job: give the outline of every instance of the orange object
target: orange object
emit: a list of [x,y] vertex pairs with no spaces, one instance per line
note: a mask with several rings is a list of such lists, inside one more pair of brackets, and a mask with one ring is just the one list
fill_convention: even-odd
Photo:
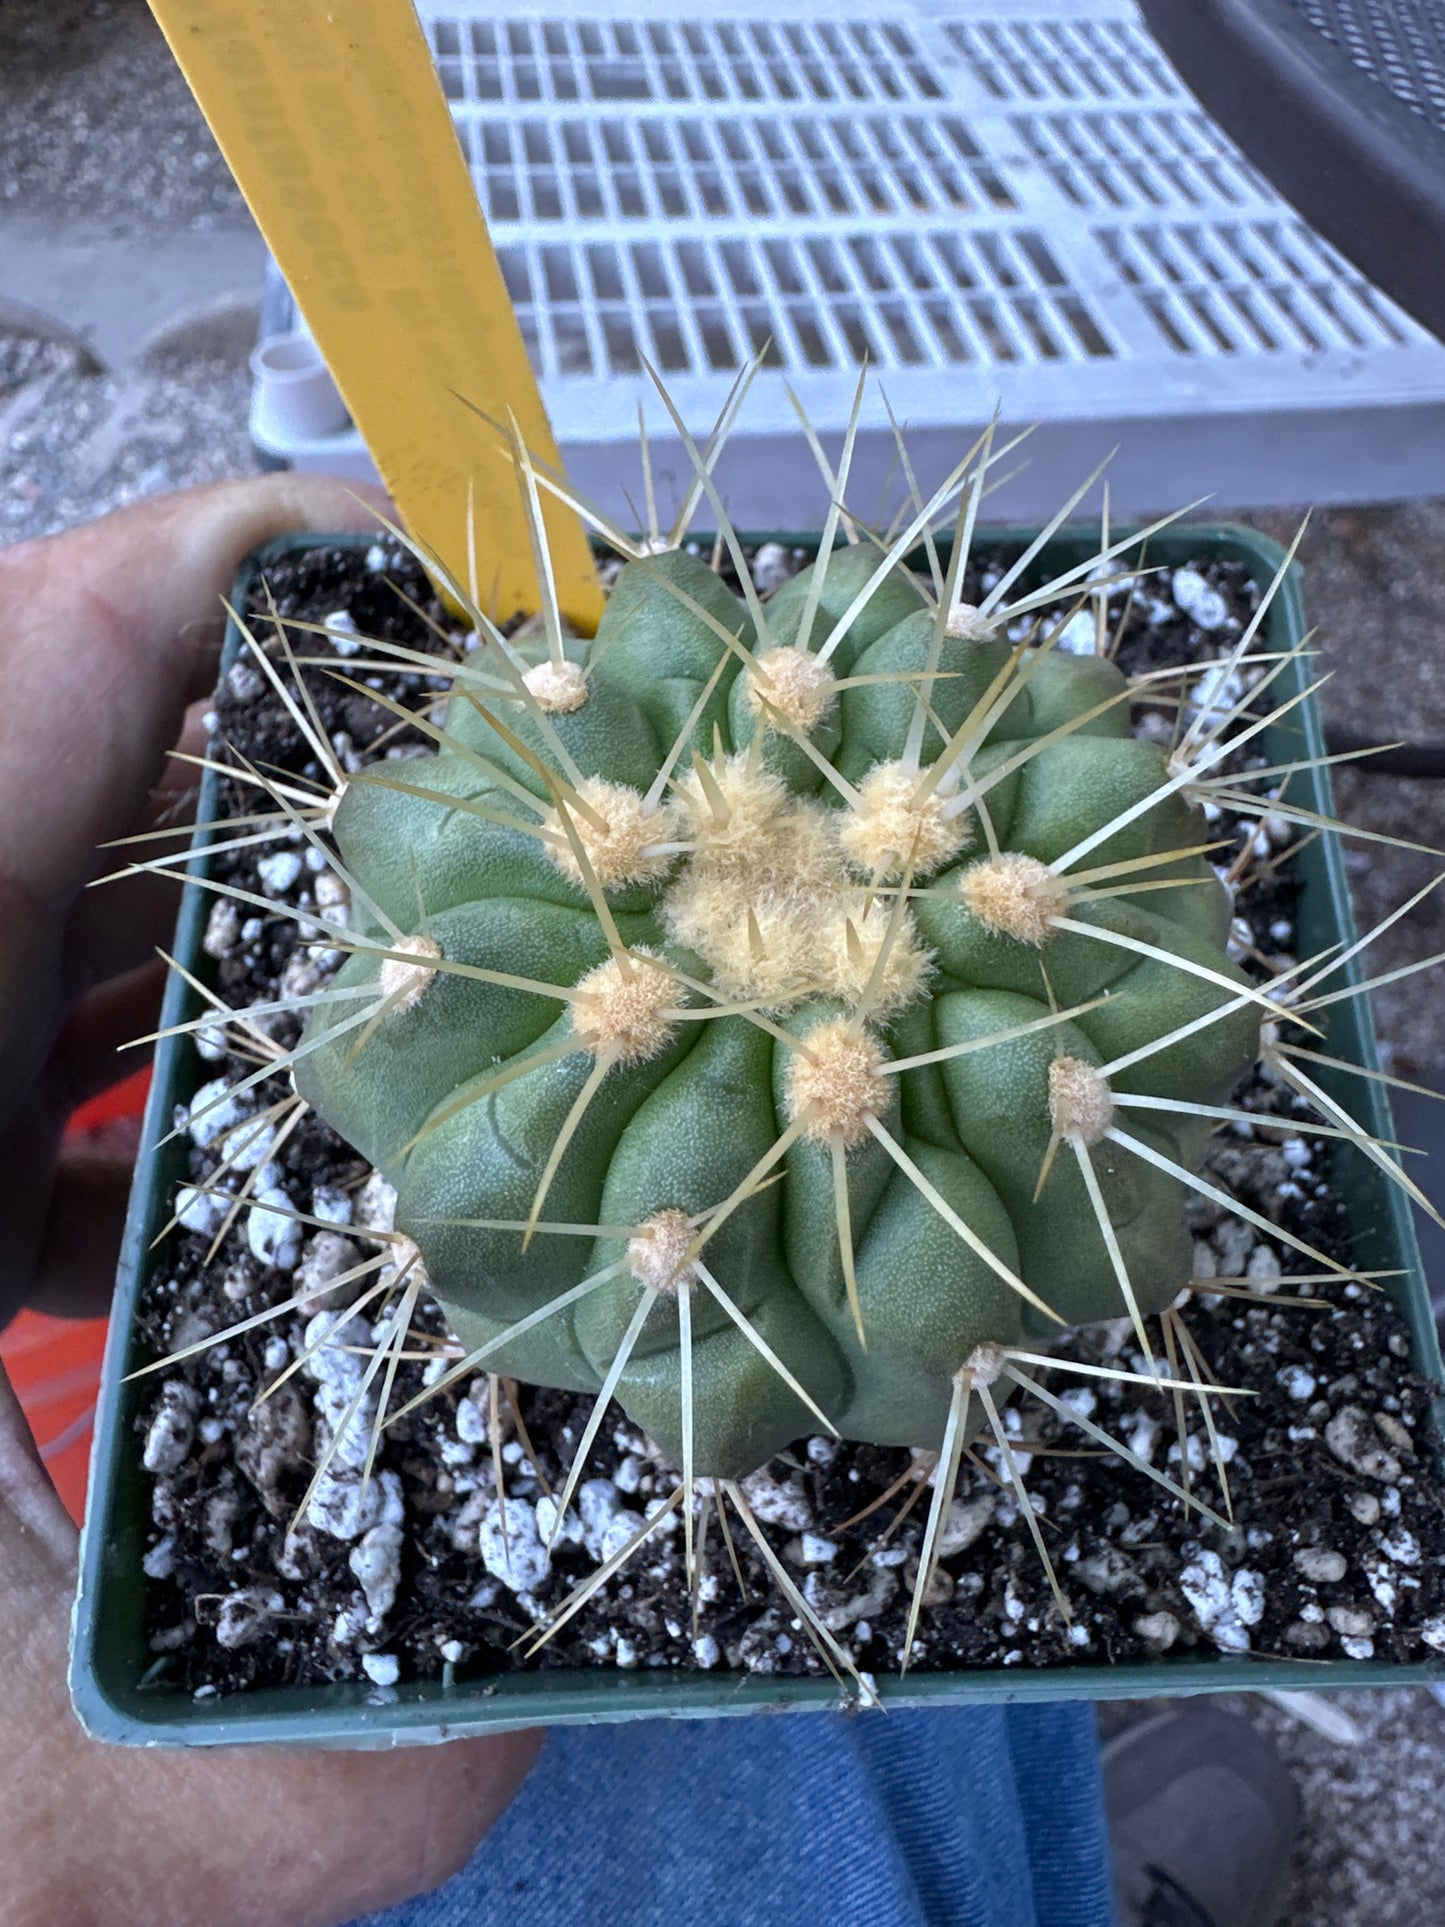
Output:
[[[108,1323],[107,1319],[69,1320],[25,1311],[0,1335],[0,1359],[13,1385],[51,1477],[71,1517],[79,1524],[84,1512],[92,1429]],[[151,1080],[148,1066],[81,1107],[70,1120],[68,1137],[88,1137],[119,1121],[141,1116]]]
[[16,1392],[47,1469],[71,1518],[79,1525],[84,1512],[92,1429],[108,1320],[65,1320],[23,1311],[0,1338],[0,1356]]
[[151,1067],[148,1063],[119,1083],[102,1092],[78,1108],[71,1116],[66,1133],[71,1138],[91,1135],[104,1126],[122,1119],[139,1118],[143,1113],[151,1082]]

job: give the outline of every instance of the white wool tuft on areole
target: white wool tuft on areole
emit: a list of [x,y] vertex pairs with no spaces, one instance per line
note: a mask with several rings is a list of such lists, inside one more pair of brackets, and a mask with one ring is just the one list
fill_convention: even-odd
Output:
[[632,1275],[639,1284],[649,1289],[675,1292],[684,1285],[691,1287],[696,1278],[695,1266],[684,1262],[695,1239],[695,1227],[685,1212],[676,1208],[668,1208],[654,1214],[643,1223],[628,1243],[627,1254]]
[[919,798],[920,773],[899,760],[876,764],[859,783],[857,805],[844,811],[839,837],[845,854],[862,872],[888,880],[898,877],[911,865],[915,877],[925,877],[962,852],[971,838],[970,812],[944,816],[945,800],[937,786]]
[[958,880],[958,891],[969,911],[991,930],[1039,948],[1055,934],[1053,919],[1066,912],[1068,905],[1068,884],[1037,859],[1019,852],[1005,852],[970,865]]
[[838,1138],[847,1150],[858,1146],[869,1134],[869,1118],[876,1118],[889,1106],[889,1081],[882,1071],[883,1056],[877,1039],[857,1023],[841,1018],[821,1022],[801,1040],[803,1048],[789,1059],[786,1087],[787,1107],[794,1123],[806,1112],[812,1113],[802,1135],[823,1146]]
[[650,1060],[664,1048],[674,1034],[675,1022],[663,1013],[679,1004],[680,987],[652,952],[639,948],[623,958],[611,957],[584,976],[573,990],[572,1023],[575,1033],[598,1058],[608,1054],[623,1065]]
[[1063,1055],[1054,1059],[1049,1070],[1049,1099],[1052,1127],[1061,1138],[1078,1140],[1088,1147],[1104,1139],[1113,1124],[1114,1104],[1108,1080],[1097,1067],[1073,1056]]
[[805,736],[811,735],[836,701],[837,681],[827,664],[801,645],[791,645],[765,651],[748,665],[744,686],[749,708],[762,719],[764,727],[778,729],[784,723]]
[[587,702],[589,692],[586,677],[577,665],[567,661],[558,664],[548,659],[527,670],[521,679],[545,714],[573,714]]
[[[666,853],[656,853],[655,846],[667,839],[670,823],[666,810],[648,807],[643,795],[631,787],[594,776],[584,778],[575,791],[583,806],[566,804],[568,825],[580,843],[596,877],[604,889],[643,882],[664,874],[674,859]],[[573,882],[585,883],[584,873],[558,808],[545,812],[542,826],[552,834],[545,848],[556,867]]]
[[435,963],[443,954],[439,945],[430,936],[418,934],[400,937],[392,947],[400,956],[386,956],[379,967],[378,987],[391,1005],[392,1014],[408,1011],[417,1004],[438,973]]

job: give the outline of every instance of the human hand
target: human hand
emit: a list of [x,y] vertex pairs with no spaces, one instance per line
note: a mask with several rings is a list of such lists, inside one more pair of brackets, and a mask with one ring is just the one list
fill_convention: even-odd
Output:
[[[116,1045],[149,1027],[161,983],[153,947],[168,938],[175,911],[172,891],[145,880],[85,892],[101,865],[96,844],[143,826],[194,780],[179,776],[169,796],[161,778],[188,705],[211,688],[221,632],[220,602],[244,553],[283,529],[368,527],[367,510],[344,484],[303,476],[270,476],[143,503],[81,530],[0,552],[0,1167],[0,1233],[8,1261],[0,1278],[0,1324],[22,1303],[62,1312],[103,1308],[110,1289],[129,1173],[117,1163],[61,1156],[63,1126],[73,1106],[117,1077]],[[67,1626],[75,1583],[75,1534],[49,1483],[2,1370],[0,1374],[0,1927],[326,1927],[434,1887],[462,1865],[533,1763],[540,1736],[530,1733],[386,1753],[346,1754],[274,1749],[125,1751],[90,1743],[74,1720],[65,1688]]]
[[[169,881],[137,877],[90,892],[86,883],[121,860],[97,845],[168,820],[197,779],[193,767],[166,762],[190,706],[213,688],[223,625],[222,604],[243,554],[283,530],[372,527],[368,504],[343,482],[298,475],[273,475],[148,501],[71,532],[0,551],[0,1026],[0,1248],[8,1259],[0,1278],[0,1327],[23,1304],[67,1315],[103,1311],[109,1298],[129,1182],[129,1163],[61,1150],[64,1127],[72,1109],[131,1068],[116,1049],[152,1028],[165,972],[156,955],[175,927],[176,889]],[[203,749],[197,715],[188,748]]]

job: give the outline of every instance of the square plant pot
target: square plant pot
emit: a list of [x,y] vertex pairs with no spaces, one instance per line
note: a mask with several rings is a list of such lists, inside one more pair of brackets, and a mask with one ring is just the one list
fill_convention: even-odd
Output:
[[[202,1697],[166,1682],[146,1642],[144,1573],[149,1500],[136,1427],[149,1388],[125,1375],[148,1362],[133,1331],[138,1302],[156,1261],[151,1247],[186,1176],[184,1142],[163,1143],[176,1105],[185,1103],[208,1074],[187,1036],[165,1036],[159,1047],[121,1262],[98,1412],[73,1635],[71,1690],[80,1719],[97,1739],[135,1745],[208,1745],[256,1741],[357,1747],[436,1742],[465,1733],[549,1724],[656,1717],[700,1717],[840,1706],[839,1689],[827,1679],[594,1668],[526,1673],[465,1672],[379,1691],[366,1681]],[[1282,1660],[1224,1654],[1054,1668],[938,1671],[877,1680],[885,1707],[1020,1700],[1146,1698],[1219,1691],[1421,1684],[1445,1676],[1445,1661],[1401,1666],[1382,1661]],[[1348,1215],[1352,1250],[1360,1267],[1391,1273],[1383,1285],[1408,1323],[1414,1368],[1433,1383],[1442,1377],[1441,1358],[1409,1209],[1399,1191],[1356,1149],[1345,1147],[1334,1158],[1332,1174]],[[1299,847],[1298,946],[1305,957],[1355,936],[1339,840],[1325,835]],[[1150,537],[1149,562],[1168,566],[1210,557],[1241,563],[1261,583],[1272,577],[1284,557],[1276,544],[1243,527],[1195,526]],[[1353,1064],[1377,1067],[1371,1016],[1362,1000],[1346,999],[1329,1006],[1326,1049]],[[1324,741],[1314,701],[1306,696],[1263,739],[1270,763],[1324,755]],[[185,892],[173,954],[187,971],[204,976],[203,936],[210,898],[195,886]],[[1305,632],[1298,574],[1292,570],[1270,608],[1264,646],[1287,651]],[[234,604],[242,608],[255,575],[286,554],[337,543],[366,547],[369,537],[285,537],[246,560],[236,586]],[[1355,1106],[1376,1138],[1393,1139],[1386,1089],[1377,1081],[1335,1078],[1334,1093]],[[1097,545],[1092,535],[1064,531],[1043,551],[1035,570],[1054,574],[1087,558]],[[171,976],[161,1026],[173,1026],[198,1013],[201,1000],[179,975]],[[1326,768],[1307,769],[1296,798],[1321,815],[1334,813]],[[1021,552],[1032,532],[1008,529],[980,532],[980,547]],[[201,789],[200,821],[214,818],[219,778],[208,770]],[[1302,689],[1306,671],[1295,659],[1278,680],[1282,700]],[[242,639],[233,621],[226,637],[223,669],[235,661]],[[192,874],[202,874],[206,860],[204,832],[189,859]],[[1359,984],[1362,972],[1353,960],[1337,981]],[[744,537],[808,546],[808,536]]]

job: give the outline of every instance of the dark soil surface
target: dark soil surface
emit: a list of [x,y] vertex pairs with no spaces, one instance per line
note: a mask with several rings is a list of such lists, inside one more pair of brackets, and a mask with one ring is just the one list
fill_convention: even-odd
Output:
[[[549,1501],[564,1480],[592,1400],[503,1384],[496,1399],[506,1512],[498,1504],[485,1377],[440,1394],[388,1429],[364,1490],[358,1452],[343,1453],[288,1539],[320,1453],[356,1385],[380,1326],[333,1311],[326,1282],[376,1249],[355,1227],[388,1225],[386,1189],[324,1124],[308,1117],[262,1167],[256,1194],[329,1223],[323,1231],[244,1205],[209,1266],[210,1232],[177,1228],[163,1247],[142,1310],[142,1337],[158,1357],[304,1294],[306,1302],[163,1371],[140,1428],[154,1479],[150,1620],[158,1674],[205,1694],[263,1684],[498,1671],[521,1663],[513,1644],[665,1504],[678,1479],[619,1412],[602,1425],[577,1507],[548,1557]],[[1410,1369],[1405,1325],[1384,1295],[1355,1285],[1291,1285],[1312,1263],[1200,1199],[1192,1202],[1196,1287],[1179,1314],[1209,1373],[1245,1395],[1214,1408],[1234,1524],[1215,1526],[1036,1401],[1008,1414],[1018,1466],[1073,1617],[1061,1617],[996,1449],[964,1466],[913,1667],[1099,1665],[1173,1650],[1414,1661],[1445,1650],[1445,1488],[1426,1386]],[[929,1497],[909,1452],[806,1438],[745,1484],[752,1507],[794,1581],[862,1671],[896,1672]],[[713,1517],[694,1625],[677,1515],[661,1518],[643,1550],[528,1663],[537,1666],[731,1667],[766,1674],[822,1671],[807,1632],[734,1520],[742,1587]],[[235,1008],[291,993],[336,960],[301,942],[294,915],[315,907],[325,876],[298,838],[218,856],[214,874],[278,902],[275,916],[219,904],[207,937],[217,991]],[[423,578],[390,546],[316,552],[273,569],[268,582],[282,616],[321,622],[344,609],[359,631],[427,650],[461,646]],[[1116,588],[1110,616],[1127,619],[1118,659],[1133,674],[1227,650],[1256,593],[1236,567],[1209,563],[1176,590],[1167,575]],[[1265,1217],[1337,1257],[1347,1255],[1345,1221],[1319,1141],[1229,1127],[1211,1154],[1209,1176]],[[1182,1476],[1173,1396],[1049,1368],[1038,1381],[1158,1469]],[[1222,817],[1218,834],[1264,843],[1237,897],[1239,954],[1292,955],[1290,827]],[[217,692],[218,735],[253,763],[317,780],[312,748],[254,669],[240,664]],[[339,761],[418,752],[422,739],[357,691],[313,670],[306,679]],[[390,1403],[393,1411],[437,1375],[446,1335],[435,1311],[421,1311]],[[1124,1321],[1076,1337],[1070,1356],[1142,1371],[1134,1336]],[[1185,1458],[1193,1491],[1225,1507],[1197,1401],[1188,1401]],[[1244,1108],[1308,1118],[1290,1092],[1257,1077],[1238,1095]],[[350,670],[414,706],[445,679]],[[250,1075],[257,1063],[214,1038],[199,1081]],[[190,1181],[203,1185],[218,1164],[218,1144],[193,1143]],[[279,1077],[247,1094],[250,1113],[288,1094]],[[1249,1278],[1254,1299],[1209,1289],[1213,1278]],[[295,1041],[297,1019],[262,1020],[278,1044]],[[291,630],[298,654],[329,653],[317,637]],[[249,813],[254,793],[233,785],[225,809]],[[256,1396],[311,1347],[310,1354],[259,1407]],[[1157,733],[1165,712],[1140,709],[1138,727]],[[1179,603],[1217,619],[1202,630]]]

